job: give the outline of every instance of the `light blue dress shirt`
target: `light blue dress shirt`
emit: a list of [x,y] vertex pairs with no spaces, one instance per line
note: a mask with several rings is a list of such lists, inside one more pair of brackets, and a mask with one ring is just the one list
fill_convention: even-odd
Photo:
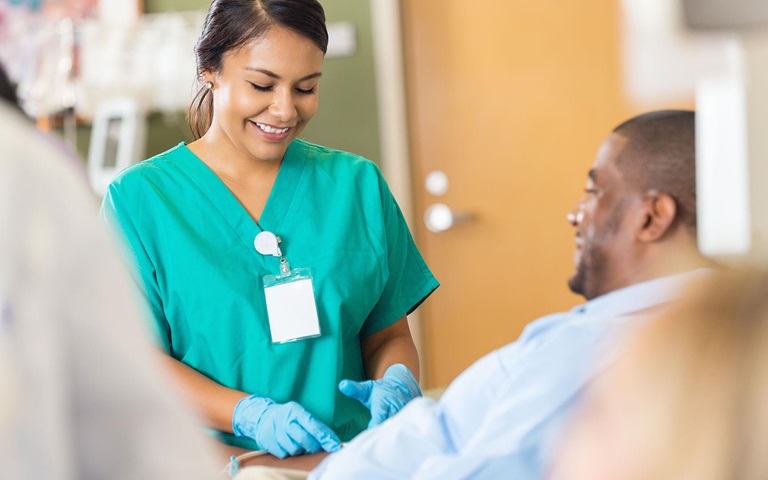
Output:
[[668,303],[677,295],[682,284],[709,271],[704,269],[641,283],[603,295],[567,312],[546,316],[528,325],[518,340],[483,357],[460,375],[450,386],[439,401],[423,398],[413,401],[397,415],[378,427],[361,434],[339,452],[330,456],[310,474],[309,480],[378,479],[536,479],[543,475],[549,462],[554,440],[564,425],[569,411],[582,387],[620,353],[624,328],[651,311]]

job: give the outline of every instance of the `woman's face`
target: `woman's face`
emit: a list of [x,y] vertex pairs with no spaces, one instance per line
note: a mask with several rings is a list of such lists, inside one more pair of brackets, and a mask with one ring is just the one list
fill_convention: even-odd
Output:
[[204,72],[204,80],[213,82],[213,110],[212,125],[205,137],[214,142],[228,142],[241,152],[258,161],[281,161],[290,142],[297,137],[317,111],[319,99],[319,83],[324,55],[317,45],[306,37],[279,27],[274,27],[259,39],[224,55],[220,72]]

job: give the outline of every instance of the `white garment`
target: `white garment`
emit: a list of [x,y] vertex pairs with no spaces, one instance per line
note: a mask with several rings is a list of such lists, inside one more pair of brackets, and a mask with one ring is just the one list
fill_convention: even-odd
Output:
[[[211,441],[193,425],[185,405],[169,391],[168,381],[154,361],[154,354],[144,337],[143,324],[135,300],[139,299],[110,240],[97,220],[97,203],[67,157],[19,114],[0,104],[0,295],[5,298],[7,309],[0,330],[0,383],[0,396],[14,391],[0,405],[0,479],[90,480],[95,479],[211,479],[219,469]],[[12,407],[12,418],[2,413]]]
[[273,467],[259,466],[251,466],[243,468],[235,477],[234,480],[306,480],[309,472],[298,470]]
[[7,321],[8,313],[7,304],[3,292],[0,292],[0,402],[0,432],[2,432],[12,417],[14,408],[18,400],[18,383],[15,377],[15,370],[12,365],[11,349]]

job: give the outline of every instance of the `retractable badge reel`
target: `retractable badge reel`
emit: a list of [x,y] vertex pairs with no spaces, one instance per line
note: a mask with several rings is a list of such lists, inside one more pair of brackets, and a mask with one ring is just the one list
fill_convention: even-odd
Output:
[[315,337],[321,335],[315,299],[312,273],[310,268],[291,268],[287,260],[283,255],[279,245],[281,241],[274,233],[267,231],[262,231],[254,238],[254,246],[257,252],[266,256],[280,257],[280,272],[276,275],[267,275],[263,277],[265,296],[272,343],[282,343]]

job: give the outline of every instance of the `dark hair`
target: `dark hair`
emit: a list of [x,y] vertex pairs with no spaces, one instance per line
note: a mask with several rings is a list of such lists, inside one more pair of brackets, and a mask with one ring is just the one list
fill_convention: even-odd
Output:
[[3,66],[0,63],[0,99],[5,100],[14,107],[20,109],[20,104],[17,95],[15,86],[10,79],[7,74]]
[[697,223],[696,219],[695,126],[695,112],[684,110],[665,110],[643,114],[626,121],[615,128],[612,132],[623,136],[629,140],[617,159],[617,166],[626,180],[632,184],[644,190],[655,190],[660,193],[669,195],[675,200],[677,211],[675,223],[682,224],[695,234]]
[[[224,55],[262,36],[274,25],[291,30],[313,41],[325,54],[327,50],[328,38],[323,7],[317,0],[213,0],[206,17],[202,33],[195,47],[195,52],[198,76],[207,71],[217,72],[221,69]],[[210,126],[212,117],[213,99],[209,89],[202,87],[195,96],[187,114],[187,121],[195,139],[200,138]]]

